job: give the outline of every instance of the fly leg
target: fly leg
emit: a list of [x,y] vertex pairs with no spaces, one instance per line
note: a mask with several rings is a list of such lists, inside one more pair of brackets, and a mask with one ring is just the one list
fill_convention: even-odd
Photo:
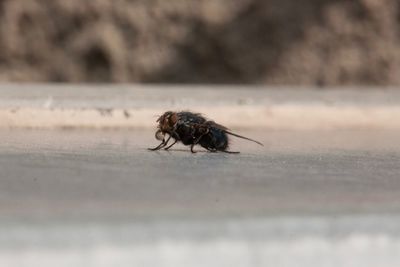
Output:
[[173,146],[179,141],[177,140],[181,140],[179,136],[176,132],[172,132],[171,134],[170,132],[170,136],[174,138],[175,139],[173,143],[169,146],[163,149],[167,150],[171,148]]
[[148,148],[148,150],[155,151],[160,149],[165,146],[167,142],[166,143],[164,139],[157,147],[153,148]]
[[177,142],[176,138],[175,140],[172,144],[167,147],[163,148],[166,150],[167,150],[173,146],[177,143]]
[[209,132],[208,128],[207,131],[201,135],[201,136],[194,140],[193,144],[191,146],[191,151],[192,153],[196,153],[198,152],[194,151],[194,146],[199,143],[199,142],[203,136],[207,134]]
[[157,147],[153,148],[148,148],[148,150],[155,151],[160,149],[166,146],[171,138],[171,137],[170,135],[166,141],[165,140],[164,138],[162,141]]
[[193,149],[195,145],[196,144],[192,144],[191,147],[191,152],[193,153],[197,153],[197,152],[193,150]]

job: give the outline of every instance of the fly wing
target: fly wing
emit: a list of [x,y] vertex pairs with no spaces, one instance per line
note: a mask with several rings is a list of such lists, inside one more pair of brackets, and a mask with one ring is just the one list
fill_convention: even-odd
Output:
[[264,145],[260,142],[244,136],[239,135],[230,131],[230,129],[213,121],[208,121],[205,123],[209,125],[209,126],[217,128],[223,131],[227,134],[243,139],[254,142],[262,146]]
[[178,117],[181,122],[190,123],[198,123],[200,124],[206,122],[206,118],[205,118],[199,113],[195,113],[187,111],[182,111],[178,113],[177,112]]
[[224,131],[228,131],[229,130],[228,128],[213,121],[208,121],[205,123],[209,126],[217,128]]
[[227,130],[225,130],[226,133],[233,136],[243,139],[254,142],[262,146],[265,146],[262,143],[253,139],[243,136],[237,134],[229,131]]

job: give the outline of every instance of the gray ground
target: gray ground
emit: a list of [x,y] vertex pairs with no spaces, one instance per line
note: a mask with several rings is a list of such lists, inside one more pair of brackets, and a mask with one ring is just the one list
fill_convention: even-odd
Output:
[[194,155],[181,145],[170,151],[150,152],[145,148],[158,144],[150,131],[125,131],[2,131],[0,149],[0,213],[3,218],[23,216],[38,218],[78,217],[83,218],[102,217],[143,218],[152,217],[231,217],[303,214],[331,214],[400,212],[400,147],[398,140],[399,132],[340,131],[336,132],[240,132],[246,135],[261,140],[265,148],[240,139],[233,139],[231,150],[241,150],[239,155],[200,152]]
[[0,266],[17,267],[46,266],[159,266],[163,267],[220,266],[298,266],[319,267],[376,266],[397,267],[400,263],[400,163],[399,132],[389,131],[284,132],[262,131],[238,132],[263,141],[265,148],[237,139],[232,142],[232,150],[241,150],[240,155],[201,153],[191,154],[186,147],[178,146],[172,151],[149,152],[146,148],[157,144],[152,132],[135,130],[123,131],[2,131],[0,137]]

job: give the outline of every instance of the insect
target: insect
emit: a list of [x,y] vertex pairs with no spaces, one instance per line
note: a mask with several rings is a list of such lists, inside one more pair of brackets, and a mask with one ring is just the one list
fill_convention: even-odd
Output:
[[[227,128],[213,121],[207,119],[200,114],[187,111],[177,112],[167,111],[157,119],[158,124],[156,133],[155,134],[155,139],[162,141],[157,147],[148,149],[153,151],[163,149],[167,150],[173,146],[178,142],[182,142],[183,144],[191,147],[191,152],[196,153],[194,150],[194,146],[199,145],[207,150],[211,152],[239,153],[240,152],[228,151],[229,145],[229,135],[248,140],[256,143],[263,146],[263,144],[255,140],[233,133]],[[172,144],[167,145],[172,138],[173,140]],[[167,134],[169,138],[165,139]]]

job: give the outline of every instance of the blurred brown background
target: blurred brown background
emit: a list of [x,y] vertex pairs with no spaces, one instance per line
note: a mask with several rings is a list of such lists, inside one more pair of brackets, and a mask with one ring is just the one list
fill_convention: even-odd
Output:
[[167,0],[0,0],[0,81],[71,82],[140,82],[163,83],[240,83],[306,85],[400,85],[400,0],[305,0],[301,1],[287,0],[207,0],[199,1]]

